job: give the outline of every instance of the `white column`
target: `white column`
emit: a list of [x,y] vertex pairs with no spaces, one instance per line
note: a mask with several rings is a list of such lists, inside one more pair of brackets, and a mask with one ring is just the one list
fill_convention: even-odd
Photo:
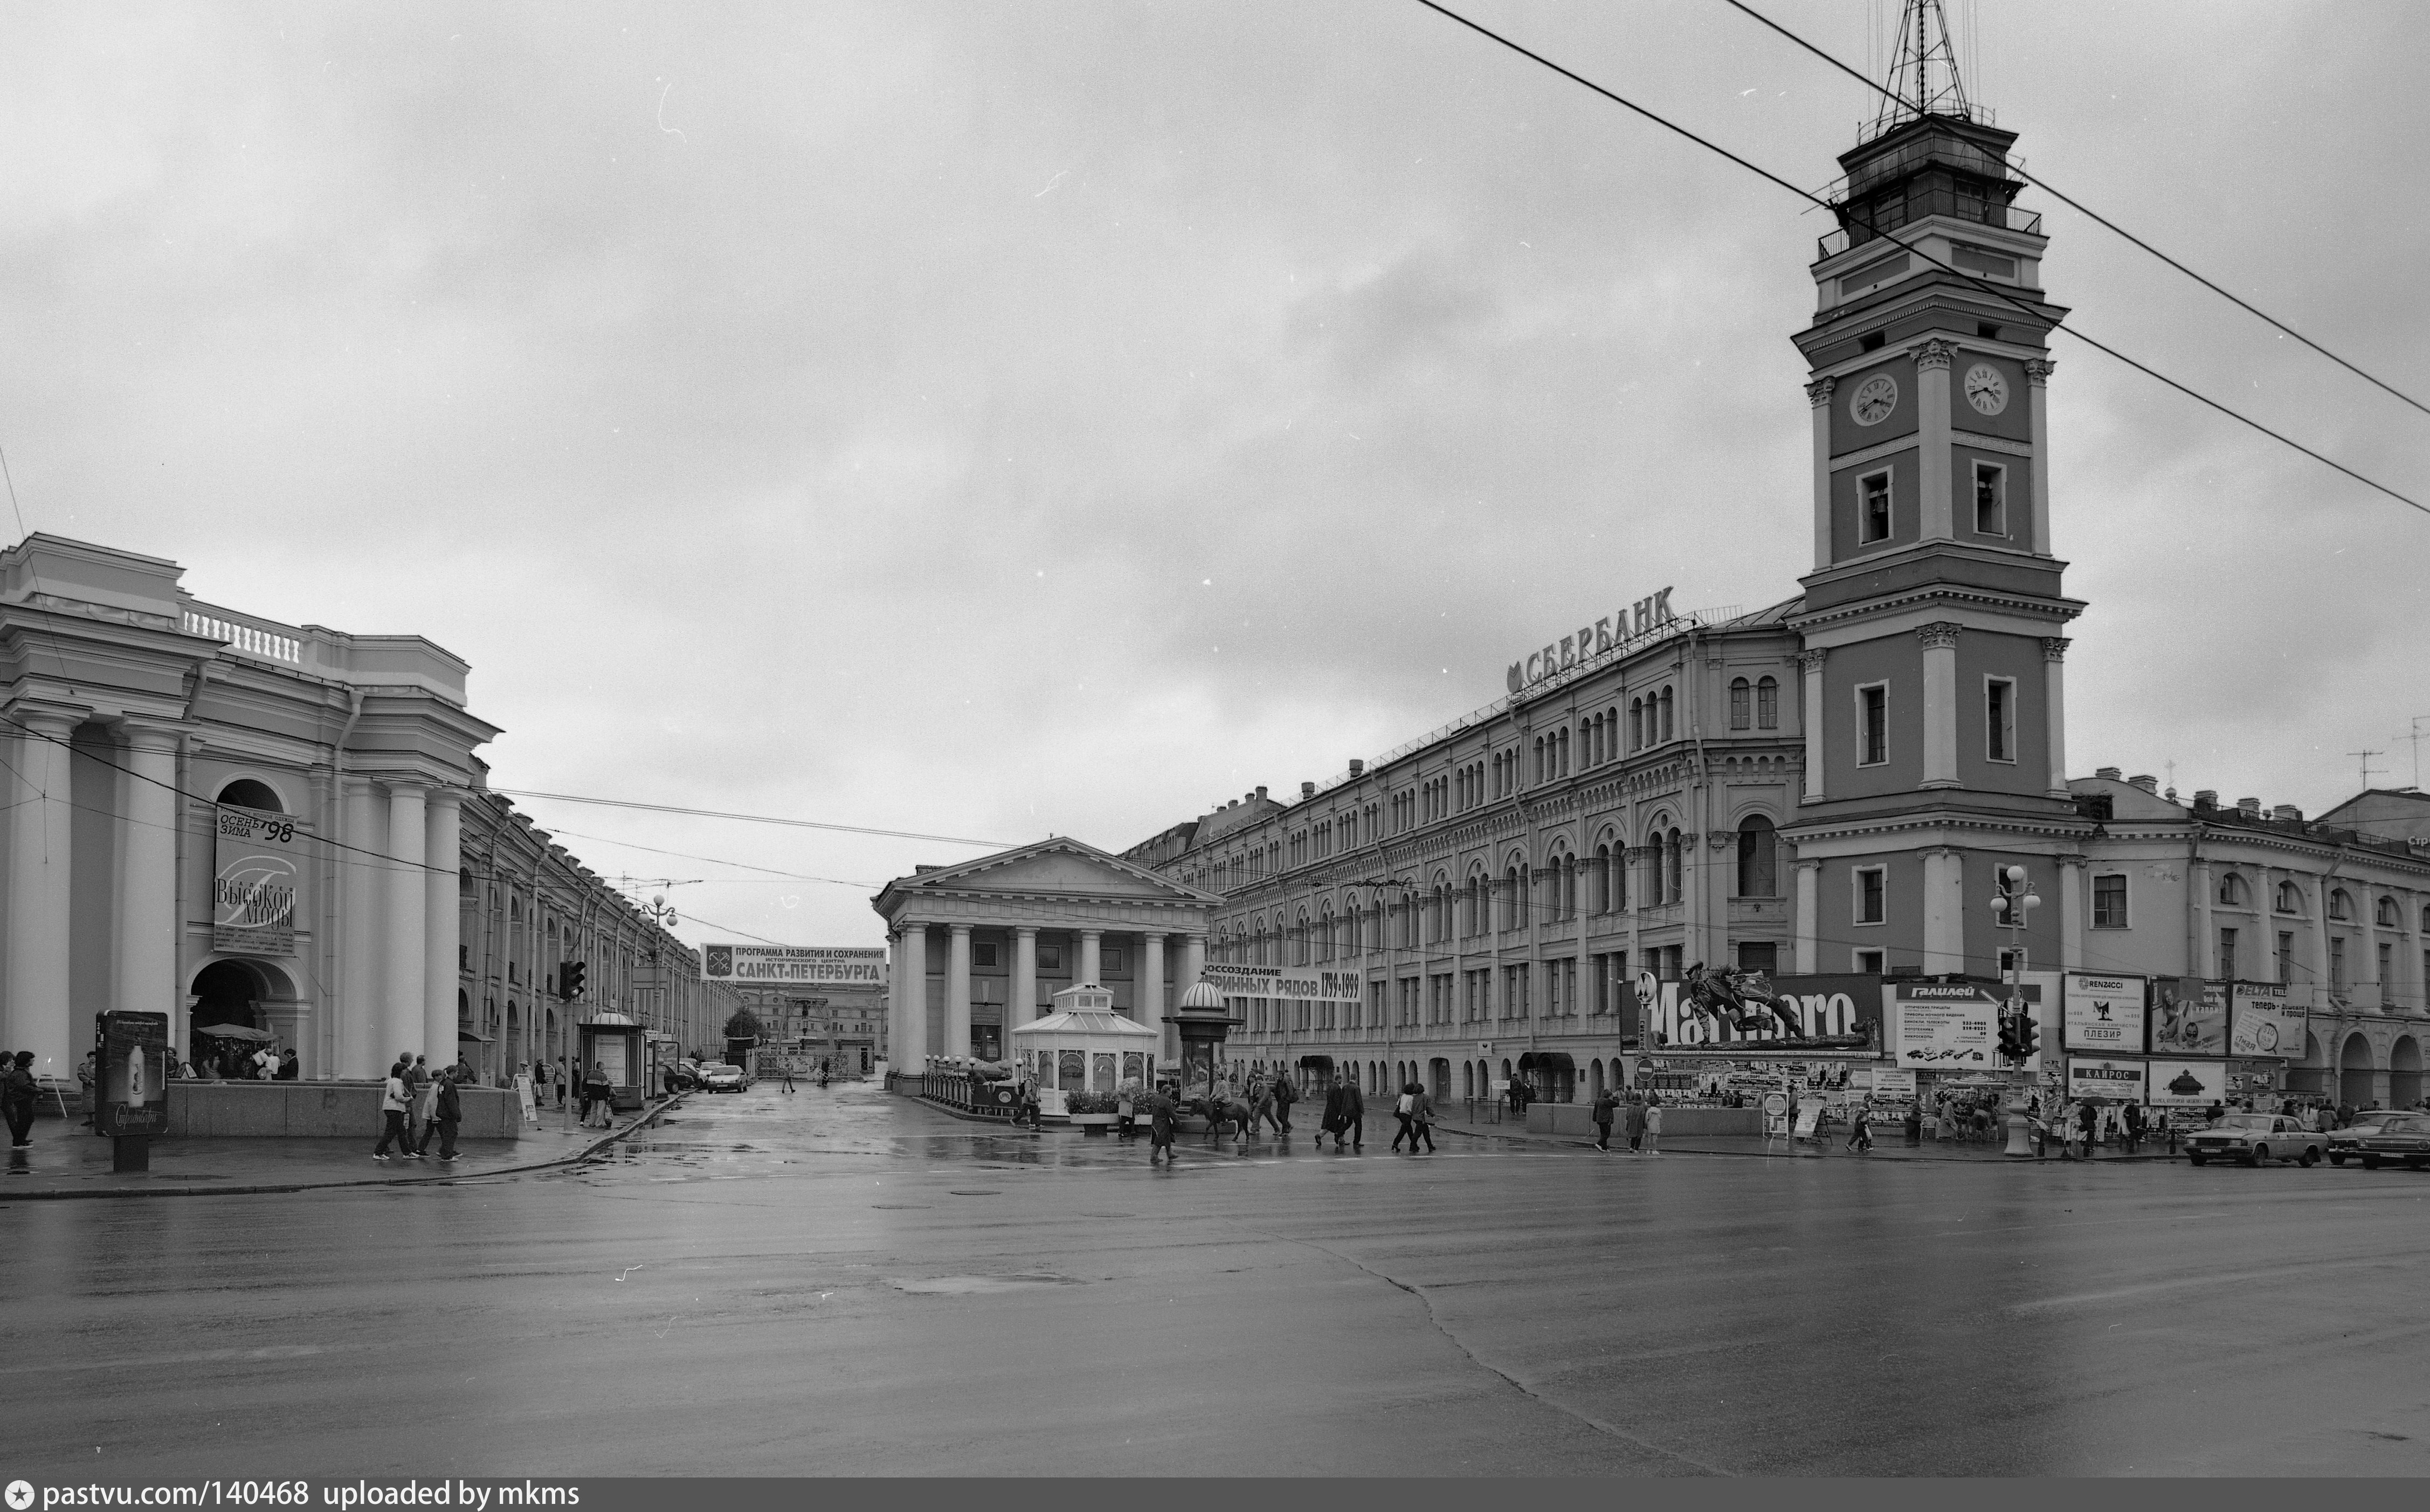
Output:
[[926,1029],[927,930],[924,923],[906,922],[896,940],[893,969],[896,1022],[893,1027],[893,1065],[915,1075],[924,1071],[928,1050]]
[[70,1002],[71,787],[68,741],[77,722],[74,717],[19,708],[10,717],[28,728],[15,741],[17,773],[9,828],[9,883],[6,922],[6,993],[0,1004],[8,1036],[0,1050],[33,1052],[33,1074],[72,1078],[84,1052]]
[[1079,954],[1075,982],[1100,986],[1100,962],[1101,930],[1089,929],[1078,931]]
[[1923,953],[1921,970],[1925,975],[1950,973],[1965,971],[1964,932],[1965,906],[1962,855],[1946,848],[1923,851]]
[[1820,648],[1803,652],[1799,657],[1803,674],[1803,730],[1805,749],[1802,803],[1821,802],[1825,798],[1824,699],[1823,670],[1827,653]]
[[2212,916],[2212,872],[2208,860],[2199,860],[2189,866],[2188,878],[2190,935],[2185,974],[2208,978],[2216,968],[2215,934]]
[[424,873],[425,965],[422,1036],[434,1072],[441,1066],[453,1064],[458,1053],[457,1003],[459,984],[460,899],[460,793],[441,788],[428,794],[424,812],[425,861],[430,870]]
[[[382,807],[375,786],[366,779],[349,778],[342,780],[342,825],[340,838],[350,849],[341,853],[340,996],[338,1001],[337,1075],[361,1081],[378,1077],[394,1055],[382,1008],[385,918],[380,906],[385,872],[377,858],[386,850]],[[537,939],[538,913],[536,908],[531,929]]]
[[128,773],[120,779],[122,800],[112,983],[114,1006],[122,1010],[168,1014],[172,1044],[184,1044],[177,1018],[183,996],[177,977],[176,925],[176,829],[179,815],[175,790],[178,734],[169,730],[130,724],[126,729],[124,763]]
[[1812,414],[1813,490],[1813,567],[1817,573],[1830,566],[1833,559],[1831,530],[1832,509],[1831,488],[1831,403],[1837,380],[1827,376],[1806,384]]
[[945,1055],[967,1057],[973,1054],[972,1038],[971,986],[972,925],[958,922],[950,926],[945,982]]
[[390,788],[388,866],[384,873],[386,940],[383,1006],[384,1042],[378,1058],[383,1067],[397,1052],[431,1054],[425,1043],[424,1000],[427,978],[424,864],[427,843],[425,788],[408,784]]
[[1014,953],[1009,1016],[1012,1024],[1025,1024],[1039,1018],[1037,966],[1037,927],[1017,925],[1014,932]]
[[2087,857],[2079,855],[2066,855],[2058,857],[2060,890],[2059,906],[2061,913],[2061,970],[2084,970],[2085,887]]
[[1951,364],[1956,349],[1949,342],[1934,340],[1922,342],[1916,350],[1920,514],[1920,535],[1925,540],[1954,539],[1954,510],[1952,473]]
[[2063,657],[2070,641],[2066,638],[2051,637],[2041,640],[2045,663],[2044,708],[2047,739],[2047,794],[2052,797],[2068,798],[2063,676]]
[[2047,557],[2053,553],[2049,496],[2049,475],[2050,455],[2046,384],[2055,363],[2048,359],[2033,359],[2023,364],[2027,379],[2032,448],[2030,490],[2032,516],[2030,539],[2032,552]]
[[1135,969],[1134,1014],[1140,1023],[1160,1029],[1165,1010],[1165,935],[1147,931],[1140,936],[1140,955]]
[[1939,622],[1922,626],[1917,632],[1922,646],[1922,659],[1923,694],[1922,789],[1959,787],[1957,749],[1959,724],[1956,648],[1962,626],[1951,622]]
[[1800,973],[1814,973],[1821,970],[1819,963],[1819,878],[1822,863],[1818,860],[1800,859],[1796,864],[1794,970]]

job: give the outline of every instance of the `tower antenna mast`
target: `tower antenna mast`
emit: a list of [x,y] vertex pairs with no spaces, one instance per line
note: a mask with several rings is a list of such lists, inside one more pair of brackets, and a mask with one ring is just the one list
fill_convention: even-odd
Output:
[[[1894,54],[1882,108],[1871,131],[1876,136],[1907,121],[1937,114],[1970,120],[1975,115],[1967,98],[1941,0],[1903,0]],[[1940,77],[1938,86],[1933,78],[1937,68]]]

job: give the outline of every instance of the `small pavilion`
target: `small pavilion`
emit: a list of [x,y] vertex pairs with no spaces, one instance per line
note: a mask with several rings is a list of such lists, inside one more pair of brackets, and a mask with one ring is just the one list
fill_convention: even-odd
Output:
[[1034,1076],[1044,1113],[1062,1113],[1064,1093],[1079,1090],[1114,1092],[1125,1085],[1153,1086],[1160,1032],[1115,1011],[1111,993],[1096,984],[1079,983],[1052,994],[1052,1010],[1046,1017],[1012,1027],[1013,1062],[1018,1072]]

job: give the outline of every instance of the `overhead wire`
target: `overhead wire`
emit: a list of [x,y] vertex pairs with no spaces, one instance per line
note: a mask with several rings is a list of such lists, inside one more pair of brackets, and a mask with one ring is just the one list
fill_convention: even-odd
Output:
[[691,817],[708,818],[889,838],[991,848],[1005,848],[1019,842],[945,836],[790,818],[710,810],[675,806],[525,789],[494,787],[489,789],[505,795]]
[[[1866,230],[1981,291],[2076,340],[2174,390],[2374,490],[2426,515],[2430,506],[2368,476],[2108,345],[2000,288],[1875,226],[1867,217],[1853,216]],[[1828,201],[1678,124],[1432,0],[1415,0],[1420,5],[1568,79],[1819,208],[1838,211]]]
[[[2430,406],[2395,387],[2208,278],[2019,165],[2010,163],[2008,171],[2182,274],[2349,372],[2422,413],[2430,416]],[[1899,98],[1884,86],[1809,40],[1739,0],[1723,0],[1726,4],[1888,99]]]

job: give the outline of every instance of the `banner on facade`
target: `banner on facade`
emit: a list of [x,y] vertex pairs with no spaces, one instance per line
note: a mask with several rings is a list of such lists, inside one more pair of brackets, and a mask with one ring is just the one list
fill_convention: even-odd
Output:
[[1876,1055],[1882,1047],[1883,989],[1879,976],[1854,974],[1785,975],[1760,979],[1760,989],[1775,996],[1788,1028],[1758,1028],[1753,1019],[1741,1019],[1746,1027],[1732,1026],[1725,1014],[1699,1009],[1684,982],[1658,980],[1652,972],[1640,972],[1635,980],[1642,1045],[1649,1052],[1668,1055],[1704,1053],[1736,1056],[1778,1056],[1802,1059],[1819,1055]]
[[2286,984],[2239,981],[2230,984],[2228,1053],[2233,1055],[2305,1059],[2307,1015],[2305,1007],[2290,1001]]
[[2147,1064],[2147,1099],[2155,1106],[2201,1107],[2224,1100],[2231,1090],[2231,1069],[2226,1061],[2185,1061],[2154,1059]]
[[886,988],[890,972],[884,948],[810,947],[716,943],[705,945],[702,951],[702,980],[750,985]]
[[2153,1054],[2205,1056],[2225,1055],[2228,1042],[2227,995],[2220,985],[2194,978],[2161,978],[2155,983],[2154,1005],[2150,1016],[2149,1047]]
[[2139,1053],[2145,1046],[2146,979],[2139,975],[2102,975],[2070,972],[2063,979],[2064,1048],[2068,1051],[2133,1055]]
[[294,815],[221,805],[215,806],[213,915],[213,950],[261,955],[293,956],[297,884],[303,856]]
[[1200,979],[1214,986],[1224,997],[1263,1000],[1302,1000],[1341,1003],[1364,1002],[1364,975],[1358,972],[1340,972],[1210,962],[1201,967]]
[[2139,1059],[2132,1060],[2069,1056],[2067,1063],[2069,1099],[2077,1100],[2088,1098],[2136,1103],[2146,1102],[2146,1063]]
[[[1996,984],[1897,983],[1891,988],[1896,1017],[1893,1060],[1897,1066],[1910,1070],[1953,1072],[2003,1071],[2007,1064],[1999,1055],[1997,1023],[2010,988]],[[2039,1022],[2040,986],[2026,982],[2016,989],[2030,1016]]]

